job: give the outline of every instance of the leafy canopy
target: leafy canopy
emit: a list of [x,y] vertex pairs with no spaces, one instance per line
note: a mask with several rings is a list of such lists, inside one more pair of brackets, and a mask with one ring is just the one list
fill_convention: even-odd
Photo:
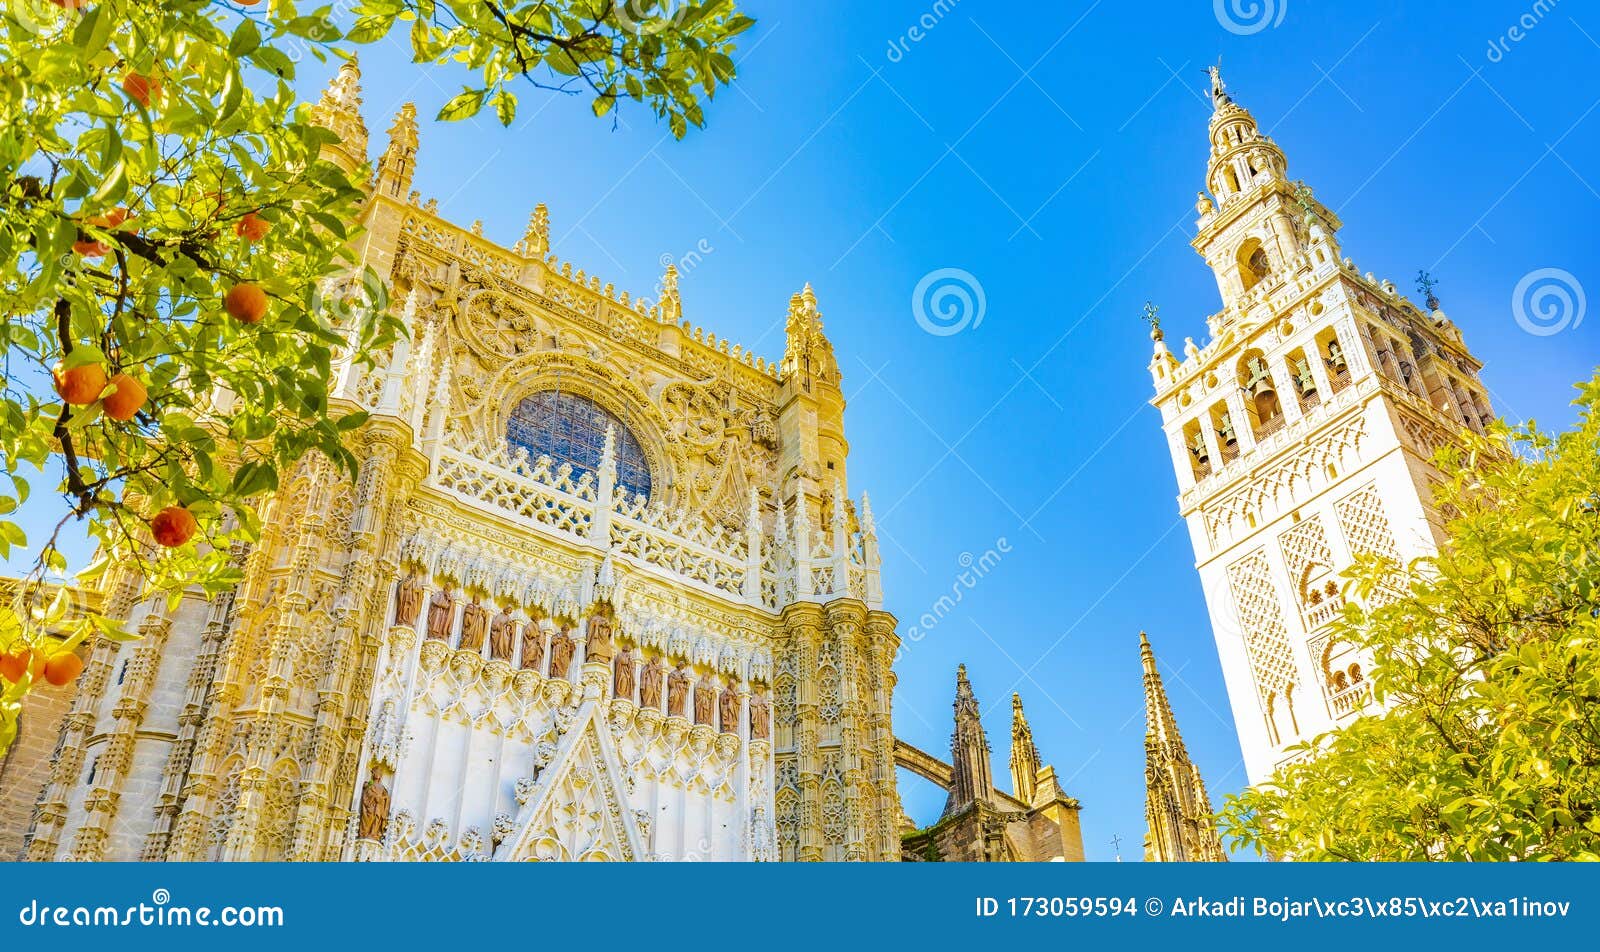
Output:
[[[21,0],[0,7],[0,341],[7,370],[0,419],[0,559],[25,546],[37,548],[37,563],[0,611],[0,655],[58,655],[95,633],[122,639],[116,621],[55,595],[67,567],[56,543],[64,526],[81,519],[100,554],[75,581],[92,586],[111,565],[137,565],[143,594],[175,595],[191,585],[215,594],[240,580],[236,549],[256,537],[255,502],[302,456],[320,453],[351,474],[356,464],[343,442],[365,415],[330,401],[331,370],[341,358],[365,363],[398,333],[381,277],[357,268],[347,253],[367,181],[325,157],[336,140],[290,86],[306,53],[324,59],[407,27],[417,62],[466,64],[483,83],[442,106],[441,119],[463,118],[490,104],[504,124],[516,115],[516,85],[593,96],[595,114],[606,114],[624,97],[648,106],[679,137],[704,122],[703,103],[734,76],[733,39],[752,24],[728,1],[598,0],[470,2],[363,0],[342,27],[330,6],[284,0]],[[59,493],[59,523],[47,538],[30,540],[13,514],[40,487]],[[150,521],[172,505],[198,517],[196,540],[169,549],[151,545]],[[0,754],[11,742],[22,697],[39,676],[0,677]],[[262,291],[267,311],[258,324],[238,319],[224,303],[240,285]],[[52,372],[88,382],[88,398],[70,406],[52,384]],[[109,410],[135,387],[148,392],[133,416]]]
[[[1367,606],[1348,605],[1334,633],[1373,658],[1372,688],[1385,709],[1301,747],[1302,759],[1280,769],[1268,783],[1228,799],[1221,820],[1234,844],[1302,860],[1600,860],[1600,476],[1600,378],[1580,386],[1581,419],[1575,430],[1551,437],[1534,427],[1498,428],[1490,439],[1469,434],[1437,459],[1444,478],[1433,494],[1447,520],[1448,543],[1437,556],[1406,568],[1369,557],[1349,572],[1353,591]],[[1403,595],[1385,600],[1397,576],[1408,581]]]

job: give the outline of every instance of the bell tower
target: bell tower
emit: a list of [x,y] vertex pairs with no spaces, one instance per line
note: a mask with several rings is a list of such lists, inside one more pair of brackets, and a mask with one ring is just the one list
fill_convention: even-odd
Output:
[[1149,366],[1178,483],[1180,512],[1187,520],[1250,780],[1263,781],[1285,757],[1285,748],[1353,718],[1370,704],[1361,658],[1346,645],[1332,643],[1327,629],[1346,598],[1338,574],[1364,551],[1407,560],[1436,550],[1443,522],[1430,503],[1431,456],[1464,428],[1481,431],[1492,418],[1478,363],[1431,293],[1423,309],[1401,295],[1393,282],[1360,273],[1335,240],[1342,223],[1303,183],[1288,179],[1286,155],[1233,98],[1213,67],[1206,190],[1199,193],[1196,248],[1216,277],[1223,308],[1207,318],[1209,340],[1203,347],[1187,338],[1180,358],[1169,351],[1156,309],[1148,308],[1154,352]]

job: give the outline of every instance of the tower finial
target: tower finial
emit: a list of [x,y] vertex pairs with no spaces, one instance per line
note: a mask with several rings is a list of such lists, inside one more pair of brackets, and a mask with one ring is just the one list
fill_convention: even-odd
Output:
[[1146,632],[1140,631],[1140,652],[1146,703],[1147,730],[1146,739],[1147,822],[1146,859],[1161,861],[1226,861],[1226,856],[1211,817],[1211,805],[1198,769],[1190,760],[1180,735],[1157,668],[1155,656]]
[[1037,791],[1037,779],[1042,763],[1024,712],[1020,695],[1014,691],[1012,701],[1012,745],[1010,755],[1010,767],[1014,795],[1024,803],[1031,804]]
[[994,790],[990,761],[990,748],[980,720],[980,709],[971,687],[964,664],[959,664],[957,674],[957,691],[954,703],[955,727],[951,741],[952,782],[943,816],[949,816],[962,811],[975,802],[992,803]]
[[1160,342],[1165,338],[1161,327],[1159,307],[1151,301],[1147,301],[1144,306],[1142,318],[1151,328],[1150,334],[1152,341]]
[[348,173],[353,173],[367,162],[368,134],[361,112],[362,99],[359,66],[353,53],[341,66],[311,110],[311,118],[314,123],[335,133],[340,142],[323,146],[322,155],[336,163]]
[[548,207],[541,201],[535,207],[531,215],[522,241],[524,252],[527,256],[543,259],[549,252],[550,240]]
[[375,182],[380,193],[398,197],[405,196],[411,185],[419,142],[415,103],[407,102],[398,111],[388,132],[389,142],[378,164]]
[[1219,109],[1224,105],[1232,102],[1231,98],[1226,91],[1226,86],[1221,73],[1221,57],[1219,56],[1217,63],[1206,68],[1210,79],[1211,87],[1210,93],[1214,107]]

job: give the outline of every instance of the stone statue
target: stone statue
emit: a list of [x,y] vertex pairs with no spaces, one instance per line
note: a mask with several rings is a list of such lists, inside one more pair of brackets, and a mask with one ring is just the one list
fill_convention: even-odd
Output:
[[640,700],[641,706],[659,711],[661,706],[661,695],[665,669],[658,659],[652,657],[642,670],[640,690]]
[[713,721],[716,693],[714,688],[711,684],[703,682],[696,685],[694,704],[694,722],[698,725],[713,725]]
[[531,621],[523,630],[521,641],[521,658],[520,665],[523,670],[532,670],[537,672],[541,669],[544,649],[542,627],[535,621]]
[[463,608],[459,649],[474,652],[481,652],[489,620],[488,610],[475,598]]
[[565,678],[574,655],[575,645],[568,629],[563,627],[552,636],[550,659],[549,678]]
[[770,709],[766,694],[762,692],[752,694],[749,705],[750,723],[750,736],[755,739],[768,739],[770,731]]
[[614,667],[614,683],[613,688],[615,697],[632,700],[635,687],[635,658],[631,651],[625,649],[616,656]]
[[672,671],[668,677],[668,716],[685,716],[685,704],[689,683],[689,675],[684,667],[680,666]]
[[503,609],[492,621],[490,629],[490,651],[492,659],[510,662],[516,639],[516,623],[509,611]]
[[361,794],[359,814],[359,838],[382,842],[387,826],[391,799],[390,791],[376,773],[372,773]]
[[720,730],[724,733],[737,733],[739,728],[739,697],[734,685],[731,681],[720,694]]
[[585,653],[585,661],[596,661],[609,664],[615,651],[612,637],[613,622],[610,616],[610,609],[603,607],[588,619]]
[[410,626],[415,624],[422,605],[424,589],[421,581],[414,570],[398,583],[393,624]]
[[447,590],[441,589],[434,593],[429,606],[427,639],[448,640],[450,636],[454,611],[454,600]]

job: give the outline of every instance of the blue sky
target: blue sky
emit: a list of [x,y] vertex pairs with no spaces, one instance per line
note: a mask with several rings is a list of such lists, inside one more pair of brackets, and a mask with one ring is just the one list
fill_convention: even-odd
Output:
[[[1170,337],[1204,336],[1204,316],[1220,307],[1213,278],[1188,245],[1206,158],[1205,66],[1221,57],[1230,90],[1278,141],[1291,165],[1344,220],[1343,247],[1359,266],[1409,288],[1419,267],[1434,271],[1446,310],[1462,328],[1502,414],[1560,426],[1571,420],[1571,385],[1600,363],[1600,316],[1549,335],[1528,334],[1513,318],[1512,292],[1527,273],[1557,267],[1600,295],[1592,227],[1600,207],[1600,10],[1571,0],[1534,13],[1531,3],[1257,1],[1272,12],[1260,30],[1231,23],[1225,4],[1072,2],[1021,7],[984,0],[932,2],[782,3],[753,0],[740,4],[760,22],[743,38],[739,81],[708,109],[708,126],[675,143],[642,107],[623,108],[620,127],[590,117],[587,101],[527,90],[516,125],[423,123],[415,187],[462,225],[481,217],[488,236],[514,243],[536,201],[549,203],[555,252],[622,288],[652,296],[665,257],[700,256],[681,284],[689,318],[772,359],[780,355],[786,300],[807,280],[814,285],[845,376],[852,495],[869,491],[880,523],[888,604],[908,627],[956,583],[964,553],[977,557],[1004,538],[1011,551],[897,666],[896,732],[929,752],[947,752],[956,663],[965,662],[986,712],[997,777],[1006,777],[1010,692],[1022,692],[1042,753],[1080,800],[1088,858],[1138,859],[1143,832],[1143,723],[1137,632],[1150,631],[1185,738],[1217,801],[1244,783],[1243,769],[1157,413],[1150,407],[1149,342],[1138,316],[1146,299],[1160,303]],[[393,112],[407,99],[429,117],[460,87],[460,76],[413,66],[397,42],[362,51],[367,118],[376,155]],[[971,273],[985,292],[984,319],[943,337],[918,327],[911,294],[926,274],[949,267]],[[936,816],[944,794],[903,776],[903,797],[919,822]],[[311,62],[301,80],[312,97],[331,70]]]

